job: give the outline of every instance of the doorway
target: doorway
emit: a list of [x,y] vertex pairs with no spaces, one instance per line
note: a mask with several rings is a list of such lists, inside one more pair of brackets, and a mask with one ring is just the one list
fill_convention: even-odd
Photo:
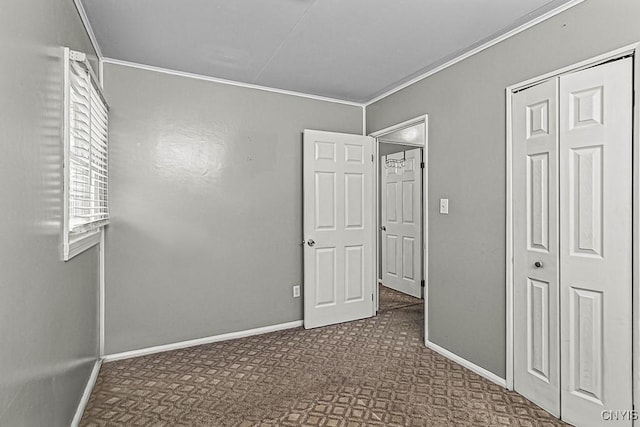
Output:
[[[635,46],[600,57],[552,74],[508,88],[507,177],[508,181],[507,226],[507,382],[510,387],[555,415],[575,425],[600,425],[605,410],[632,409],[634,396],[633,366],[636,361],[633,321],[637,308],[637,277],[632,276],[638,264],[633,254],[638,242],[637,215],[637,141],[634,137],[634,121],[639,120],[633,105],[633,73]],[[631,416],[621,420],[631,425]]]
[[[381,167],[381,144],[390,144],[392,150],[383,154],[393,161],[393,156],[400,156],[399,151],[417,150],[410,154],[402,154],[404,162],[397,161],[398,171],[413,169],[414,185],[421,184],[422,191],[415,196],[415,210],[411,210],[412,221],[420,224],[419,236],[414,237],[412,258],[406,258],[411,264],[411,279],[421,284],[420,294],[428,295],[428,255],[427,222],[426,196],[427,192],[427,115],[382,130],[368,136],[305,129],[303,136],[303,223],[304,295],[304,328],[313,328],[371,317],[377,313],[379,305],[379,280],[381,248],[380,239],[381,213],[380,193]],[[425,319],[427,319],[427,307],[425,303]]]
[[387,295],[395,295],[399,299],[422,299],[426,295],[427,259],[426,195],[427,183],[426,165],[427,149],[427,116],[422,116],[382,130],[371,135],[376,138],[376,245],[376,269],[378,286],[374,288],[374,303],[376,312],[381,308],[380,303],[381,290]]

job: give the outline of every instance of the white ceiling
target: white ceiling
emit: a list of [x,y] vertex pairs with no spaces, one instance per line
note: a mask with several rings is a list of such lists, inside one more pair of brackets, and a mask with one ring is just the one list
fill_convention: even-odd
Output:
[[424,145],[426,138],[426,127],[424,123],[420,123],[415,125],[400,129],[393,132],[382,135],[377,138],[381,141],[390,142],[401,144],[405,144],[414,145],[418,144]]
[[81,0],[104,57],[269,87],[358,102],[367,101],[476,46],[569,1],[564,0],[247,0]]

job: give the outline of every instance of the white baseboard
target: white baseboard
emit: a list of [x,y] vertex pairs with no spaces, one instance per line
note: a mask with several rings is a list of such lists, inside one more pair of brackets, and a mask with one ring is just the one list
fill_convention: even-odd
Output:
[[92,371],[88,380],[72,421],[71,427],[78,427],[87,404],[98,377],[99,371],[103,360],[96,360],[93,367]]
[[507,388],[506,380],[483,368],[436,344],[427,340],[425,345],[432,350],[451,360],[452,360],[468,369],[489,380],[505,388]]
[[200,345],[223,341],[257,335],[303,326],[303,320],[279,324],[224,334],[196,339],[169,344],[156,346],[135,350],[107,355],[103,356],[102,361],[109,362],[148,355],[156,353],[180,349]]

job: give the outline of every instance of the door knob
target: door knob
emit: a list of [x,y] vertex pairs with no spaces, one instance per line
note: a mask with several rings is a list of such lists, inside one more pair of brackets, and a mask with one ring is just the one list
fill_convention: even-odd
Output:
[[315,241],[313,239],[309,239],[307,242],[308,246],[313,247],[315,245]]
[[385,231],[386,231],[386,226],[382,225],[384,226],[380,226],[380,230]]
[[535,267],[537,268],[541,268],[543,266],[542,262],[538,261],[537,260],[534,264]]

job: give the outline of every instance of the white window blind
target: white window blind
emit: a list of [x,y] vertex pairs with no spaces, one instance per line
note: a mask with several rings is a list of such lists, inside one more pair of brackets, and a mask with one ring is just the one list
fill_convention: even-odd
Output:
[[107,224],[109,220],[108,191],[108,107],[96,78],[84,54],[77,52],[66,50],[65,89],[65,204],[66,209],[65,228],[65,259],[71,258],[69,245],[76,237],[99,228]]

